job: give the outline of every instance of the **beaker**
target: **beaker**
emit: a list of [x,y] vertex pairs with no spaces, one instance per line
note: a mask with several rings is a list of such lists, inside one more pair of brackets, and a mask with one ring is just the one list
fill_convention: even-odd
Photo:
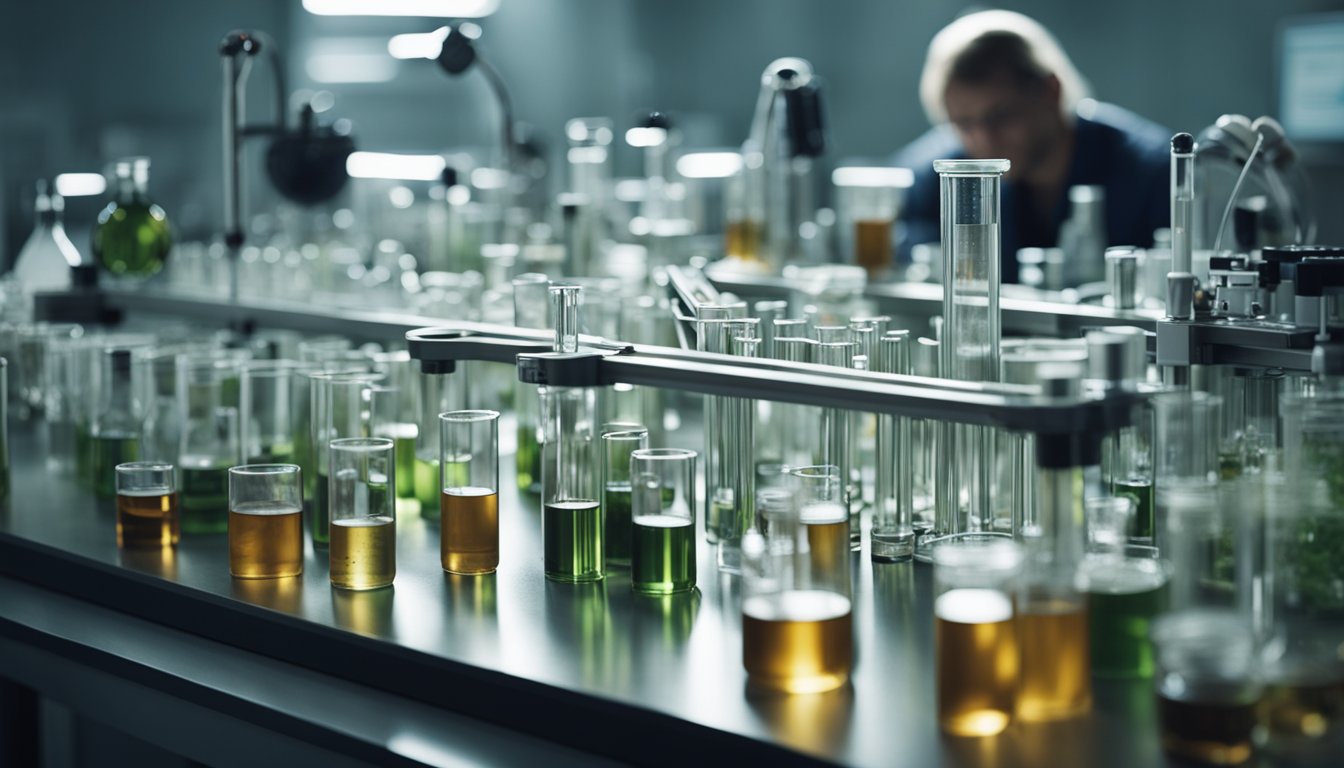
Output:
[[100,370],[100,387],[90,426],[92,485],[98,498],[112,499],[115,494],[115,466],[139,459],[145,418],[146,387],[132,364],[133,350],[115,347],[102,350]]
[[441,566],[446,572],[461,574],[483,574],[495,572],[499,562],[499,533],[498,502],[499,480],[498,412],[483,410],[461,410],[442,413],[439,417],[441,451],[441,509],[440,520]]
[[[800,518],[800,479],[790,474],[778,484],[760,490],[755,505],[763,528],[749,530],[742,543],[744,577],[742,609],[743,660],[750,687],[784,693],[819,693],[846,685],[853,662],[852,623],[847,551],[834,568],[817,568],[829,560],[812,558],[808,533]],[[847,535],[839,540],[846,546]],[[838,520],[847,528],[847,519]]]
[[[542,451],[543,541],[545,574],[548,579],[565,582],[601,581],[604,574],[603,521],[597,475],[600,458],[596,454],[597,389],[589,387],[548,387],[539,389],[542,421],[545,430]],[[578,285],[556,285],[549,290],[556,333],[553,351],[563,354],[577,352],[577,312],[582,290]]]
[[178,543],[180,536],[180,523],[178,501],[173,465],[169,463],[147,462],[130,462],[116,466],[116,527],[118,548],[158,547],[172,547]]
[[465,370],[460,366],[453,374],[415,374],[414,382],[416,389],[413,398],[418,410],[413,479],[413,483],[422,518],[432,522],[439,521],[441,510],[441,476],[449,478],[456,485],[462,485],[460,468],[441,468],[441,442],[439,436],[439,415],[446,412],[468,410],[470,384]]
[[311,396],[311,448],[314,467],[318,475],[314,485],[316,496],[312,505],[310,532],[315,547],[323,548],[328,545],[330,532],[330,499],[329,495],[330,443],[335,439],[368,436],[370,413],[370,389],[382,383],[385,378],[381,373],[330,373],[313,376]]
[[231,575],[236,578],[252,579],[294,576],[301,574],[303,569],[302,488],[299,467],[289,464],[235,466],[227,470],[228,533]]
[[239,436],[239,361],[233,358],[206,353],[180,355],[176,361],[178,421],[180,428],[177,466],[183,530],[188,533],[224,533],[228,525],[228,469],[241,463]]
[[[516,475],[519,490],[528,493],[539,493],[541,485],[541,448],[543,432],[538,407],[538,386],[518,381],[515,375],[514,390],[514,402],[517,446],[515,451]],[[546,275],[535,273],[524,273],[513,280],[514,325],[521,328],[550,329],[549,308],[549,281]]]
[[328,468],[330,508],[329,555],[329,578],[334,587],[352,590],[376,589],[392,584],[396,571],[396,527],[395,523],[396,475],[394,442],[388,439],[355,437],[332,440],[329,446],[330,464]]
[[833,176],[837,191],[839,215],[844,227],[850,230],[842,235],[849,246],[852,262],[864,268],[871,279],[886,276],[892,266],[893,244],[892,232],[900,197],[900,187],[895,184],[901,179],[888,179],[882,171],[896,171],[901,169],[859,168],[837,168]]
[[632,535],[631,524],[631,495],[630,454],[636,450],[648,447],[648,430],[638,423],[613,422],[601,425],[601,439],[603,460],[601,481],[602,493],[602,506],[605,518],[604,537],[606,560],[609,565],[630,566]]
[[1155,673],[1155,658],[1149,632],[1151,622],[1167,608],[1167,568],[1155,547],[1129,544],[1135,510],[1134,500],[1126,495],[1086,499],[1087,552],[1079,572],[1079,588],[1086,593],[1088,602],[1090,655],[1092,675],[1106,678],[1150,678]]
[[295,463],[294,422],[292,411],[294,379],[297,363],[289,360],[260,360],[249,362],[243,366],[241,394],[241,427],[242,457],[243,463]]
[[1013,717],[1019,677],[1019,639],[1014,620],[1013,583],[1020,571],[1023,556],[1020,544],[1000,536],[971,536],[938,541],[932,549],[935,584],[935,650],[938,720],[943,731],[951,735],[976,737],[996,735],[1006,729]]
[[695,588],[697,579],[695,521],[696,500],[695,483],[695,451],[672,448],[639,448],[629,453],[628,474],[630,479],[632,524],[630,557],[632,589],[642,594],[663,595],[689,591]]

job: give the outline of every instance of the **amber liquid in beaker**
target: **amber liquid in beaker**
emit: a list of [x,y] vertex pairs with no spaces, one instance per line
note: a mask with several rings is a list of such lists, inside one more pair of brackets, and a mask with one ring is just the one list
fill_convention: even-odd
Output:
[[849,599],[834,592],[815,590],[797,590],[750,597],[743,601],[743,661],[751,684],[765,689],[791,693],[815,693],[834,689],[846,684],[851,669],[853,652],[851,606]]
[[231,575],[240,578],[269,578],[298,575],[302,572],[303,556],[303,543],[301,506],[280,502],[264,501],[243,503],[229,510],[228,523]]
[[854,222],[854,243],[856,263],[864,268],[870,276],[878,275],[890,268],[892,259],[891,221],[887,219],[859,219]]
[[987,736],[1002,732],[1009,725],[1013,713],[1019,670],[1018,646],[1011,601],[1002,592],[986,589],[952,589],[935,600],[935,638],[938,718],[943,731],[956,736]]
[[116,494],[116,525],[118,546],[127,548],[169,546],[177,545],[180,537],[178,494],[151,490],[123,492]]
[[392,584],[396,574],[395,545],[396,531],[394,517],[380,516],[332,520],[330,532],[330,581],[336,587],[355,590],[374,589]]
[[761,222],[742,219],[727,222],[725,229],[725,249],[727,258],[751,261],[762,261],[761,248],[763,229]]
[[1041,721],[1068,718],[1087,712],[1092,702],[1090,667],[1089,624],[1086,602],[1081,598],[1028,601],[1018,607],[1018,639],[1022,650],[1017,715],[1025,721]]
[[495,571],[499,561],[499,535],[497,493],[490,489],[474,487],[446,488],[441,495],[440,531],[441,535],[441,564],[444,571],[461,574],[481,574]]
[[1256,699],[1241,695],[1241,691],[1231,692],[1191,690],[1188,698],[1177,699],[1158,692],[1158,718],[1163,749],[1172,756],[1214,765],[1237,765],[1248,761],[1253,753],[1252,732],[1256,725]]

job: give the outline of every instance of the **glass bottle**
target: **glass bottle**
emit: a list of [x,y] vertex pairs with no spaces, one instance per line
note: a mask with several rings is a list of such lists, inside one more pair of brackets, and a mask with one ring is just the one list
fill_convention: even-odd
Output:
[[35,228],[20,250],[14,265],[14,273],[26,293],[67,290],[71,283],[70,269],[82,263],[82,257],[65,232],[62,221],[64,202],[59,194],[47,192],[45,181],[39,181],[35,204]]
[[[815,693],[839,688],[847,683],[853,660],[852,620],[847,552],[836,561],[812,557],[808,533],[800,514],[800,479],[787,475],[779,484],[760,490],[755,505],[764,529],[747,531],[742,543],[744,580],[742,607],[743,661],[751,688],[789,693]],[[847,542],[847,535],[839,540],[842,546]]]
[[139,457],[144,423],[144,393],[136,376],[132,361],[133,351],[125,348],[110,348],[103,351],[100,376],[101,388],[90,427],[92,450],[92,485],[98,498],[111,499],[115,497],[115,467],[120,464],[136,461]]
[[114,275],[144,278],[156,274],[162,269],[172,245],[172,234],[165,212],[149,198],[147,190],[150,162],[147,157],[122,159],[115,165],[114,198],[100,213],[93,235],[93,254],[97,262]]
[[[564,582],[588,582],[601,580],[604,575],[603,521],[599,495],[595,438],[598,401],[597,388],[547,386],[539,390],[542,421],[545,431],[542,453],[543,541],[545,574],[548,579]],[[573,285],[556,285],[549,289],[556,333],[554,353],[571,354],[578,351],[577,312],[583,288]]]

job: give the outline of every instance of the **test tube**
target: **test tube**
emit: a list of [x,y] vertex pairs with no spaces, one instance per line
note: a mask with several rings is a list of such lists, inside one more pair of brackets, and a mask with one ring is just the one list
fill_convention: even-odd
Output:
[[394,442],[388,438],[357,438],[334,439],[329,446],[330,463],[328,468],[330,508],[329,555],[329,578],[334,587],[352,590],[376,589],[392,584],[396,571],[396,527],[395,523],[396,475]]
[[[1000,318],[1000,198],[1001,176],[1010,169],[1008,160],[937,160],[933,167],[940,175],[943,267],[944,280],[943,323],[940,350],[940,377],[963,381],[996,381],[999,374]],[[948,441],[941,460],[946,471],[945,513],[952,522],[952,534],[993,528],[992,487],[995,465],[995,443],[993,430],[984,426],[952,425],[944,431]],[[966,496],[970,504],[963,514],[959,500]]]
[[696,452],[689,450],[672,448],[640,449],[630,452],[628,463],[632,492],[631,584],[634,590],[642,594],[663,595],[689,591],[695,588],[697,579],[695,523],[696,496],[694,482]]
[[473,575],[495,572],[499,562],[499,535],[498,502],[499,479],[498,412],[486,410],[460,410],[441,413],[439,419],[442,457],[440,530],[441,540],[441,566],[446,572]]
[[[861,492],[852,479],[854,459],[851,442],[852,425],[849,411],[837,408],[826,408],[821,411],[822,463],[835,465],[845,481],[841,491],[841,500],[850,518],[849,532],[852,547],[856,552],[860,547],[861,528],[859,519],[863,500],[857,495]],[[815,363],[842,368],[852,368],[854,355],[858,352],[858,345],[850,341],[826,342],[822,341],[815,348]]]
[[1019,543],[997,536],[972,536],[941,540],[933,549],[935,588],[935,656],[938,718],[941,729],[952,736],[989,737],[1005,730],[1013,718],[1019,675],[1019,649],[1014,617],[1012,585],[1019,572],[1023,557]]
[[[876,426],[876,469],[873,516],[870,537],[870,557],[875,562],[897,562],[910,559],[914,553],[915,536],[913,524],[914,475],[912,419],[884,414],[877,417]],[[886,373],[910,374],[910,349],[912,341],[908,330],[887,331],[878,341],[875,371]]]
[[149,462],[129,462],[116,466],[116,524],[117,544],[119,548],[169,547],[177,545],[180,537],[180,520],[173,465],[169,463]]
[[601,441],[604,460],[602,466],[602,506],[605,517],[604,543],[606,552],[606,560],[609,565],[629,566],[631,561],[632,515],[630,455],[636,450],[648,447],[648,430],[639,424],[616,422],[604,424],[601,430]]
[[238,465],[228,470],[228,533],[231,575],[236,578],[253,579],[298,576],[303,570],[302,488],[299,467],[291,464]]
[[396,453],[398,510],[405,508],[419,512],[415,485],[415,455],[419,432],[419,405],[417,401],[417,378],[420,374],[418,363],[411,359],[407,350],[379,354],[375,359],[375,366],[386,375],[384,383],[370,391],[370,435],[393,440]]
[[[741,567],[741,539],[754,523],[754,487],[759,464],[756,455],[756,400],[742,398],[727,398],[723,404],[722,457],[719,493],[717,566],[722,571],[739,574]],[[754,336],[756,325],[755,320],[742,320],[726,325],[728,352],[736,357],[755,357],[759,354],[760,340]]]
[[[547,579],[565,582],[588,582],[601,580],[604,575],[603,521],[597,477],[598,458],[595,454],[595,431],[598,406],[596,388],[548,387],[540,390],[542,420],[545,428],[542,469],[544,569]],[[577,351],[577,309],[582,289],[578,286],[561,285],[550,288],[551,304],[556,330],[555,352]]]

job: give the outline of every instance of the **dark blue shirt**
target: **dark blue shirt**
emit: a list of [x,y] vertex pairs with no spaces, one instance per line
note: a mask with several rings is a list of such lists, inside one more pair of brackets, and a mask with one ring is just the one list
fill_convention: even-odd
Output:
[[[1152,246],[1154,229],[1169,227],[1169,130],[1116,106],[1091,102],[1076,119],[1073,155],[1065,183],[1048,216],[1032,214],[1030,195],[1019,193],[1011,182],[1004,181],[1001,197],[1001,233],[1002,281],[1017,282],[1016,250],[1026,247],[1057,247],[1059,230],[1069,213],[1068,188],[1079,185],[1098,185],[1105,188],[1105,219],[1108,245]],[[903,206],[904,234],[897,246],[903,259],[908,260],[912,245],[940,241],[939,180],[931,165],[934,160],[965,158],[965,152],[953,129],[945,125],[932,129],[896,155],[896,164],[913,169],[915,179]]]

